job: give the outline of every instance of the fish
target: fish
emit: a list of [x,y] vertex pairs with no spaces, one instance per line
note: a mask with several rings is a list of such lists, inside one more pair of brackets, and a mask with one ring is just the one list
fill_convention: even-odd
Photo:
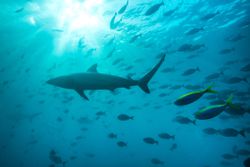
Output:
[[241,137],[246,137],[244,129],[239,131],[232,128],[227,128],[219,130],[219,134],[225,137],[235,137],[239,135],[243,136]]
[[86,48],[87,47],[86,44],[85,39],[83,37],[79,39],[78,42],[78,49],[81,49],[79,50]]
[[14,12],[17,13],[21,13],[24,9],[24,7],[22,7],[18,9]]
[[227,49],[223,49],[219,51],[219,54],[224,55],[232,53],[234,50],[235,52],[235,48],[225,48]]
[[170,147],[170,151],[174,151],[177,147],[177,144],[175,143],[171,145],[173,146]]
[[117,134],[113,133],[109,133],[108,136],[108,137],[112,139],[116,139],[117,138]]
[[52,149],[49,154],[49,157],[52,162],[58,165],[59,164],[63,164],[61,165],[65,166],[66,161],[63,161],[61,157],[57,155],[55,151]]
[[198,44],[194,45],[190,44],[184,44],[180,46],[177,50],[177,51],[182,52],[192,52],[200,49],[206,46],[203,44]]
[[213,18],[219,14],[221,13],[217,11],[218,12],[213,13],[209,13],[201,17],[200,20],[205,21],[207,21]]
[[233,106],[232,101],[233,95],[230,95],[224,104],[210,105],[212,106],[205,107],[198,111],[194,113],[196,119],[201,120],[205,120],[213,118],[217,116],[227,109],[228,107]]
[[204,28],[202,27],[198,28],[193,28],[189,30],[186,32],[185,31],[185,35],[191,36],[189,35],[194,35],[202,31],[204,31]]
[[217,72],[209,75],[205,77],[205,80],[209,81],[214,80],[218,78],[223,75],[224,75],[224,73],[222,70],[221,72]]
[[115,29],[116,29],[121,22],[122,20],[122,18],[120,18],[120,20],[116,22],[116,20],[115,22],[117,14],[115,11],[115,13],[111,19],[110,22],[110,29],[114,30]]
[[225,39],[226,41],[231,42],[236,42],[241,40],[245,38],[246,38],[246,37],[240,34],[238,34],[236,35],[230,36]]
[[112,57],[115,51],[116,51],[116,47],[113,47],[108,53],[106,57],[107,58],[108,58]]
[[64,30],[55,28],[51,30],[54,32],[56,32],[60,33],[64,32]]
[[235,153],[240,156],[250,156],[250,151],[245,149],[239,149],[238,151],[237,149]]
[[212,85],[207,88],[203,90],[196,91],[185,94],[179,97],[174,103],[175,105],[180,106],[187,105],[192,103],[196,101],[201,98],[204,94],[209,93],[217,93],[217,91],[213,90],[212,89]]
[[144,92],[148,94],[150,93],[150,89],[148,88],[148,84],[154,75],[158,70],[162,64],[164,60],[166,55],[164,55],[160,60],[152,69],[152,70],[139,80],[134,80],[131,78],[124,78],[112,75],[97,72],[97,64],[92,65],[85,73],[76,73],[68,75],[60,76],[55,78],[49,79],[46,83],[54,86],[72,90],[76,91],[81,97],[87,100],[89,100],[89,99],[84,92],[86,90],[108,90],[113,91],[118,88],[125,88],[129,89],[132,86],[139,86]]
[[243,81],[247,83],[248,83],[248,82],[247,78],[241,77],[232,77],[230,78],[225,80],[224,82],[228,84],[235,84],[239,83]]
[[187,117],[182,116],[178,116],[174,118],[176,119],[172,120],[181,124],[191,124],[189,123],[196,125],[196,120],[192,120]]
[[120,114],[120,116],[119,114],[117,118],[121,121],[125,121],[132,120],[135,118],[133,116],[129,116],[125,114]]
[[212,135],[218,134],[219,131],[217,129],[213,128],[206,128],[204,129],[203,130],[203,131],[205,134]]
[[117,144],[119,147],[126,147],[127,145],[128,144],[122,141],[118,141]]
[[120,63],[125,59],[122,58],[118,58],[114,60],[112,64],[112,65],[116,65]]
[[152,158],[151,161],[152,164],[159,165],[164,165],[164,162],[157,158]]
[[132,37],[129,41],[129,43],[131,43],[135,42],[138,38],[142,36],[141,32],[140,34],[137,34]]
[[188,69],[182,73],[182,76],[188,76],[193,74],[198,71],[200,71],[199,67],[195,68],[192,68]]
[[236,155],[234,155],[226,153],[221,155],[223,159],[227,160],[231,160],[236,159],[239,157]]
[[106,113],[102,111],[100,111],[96,113],[96,120],[97,120],[106,115]]
[[174,72],[175,70],[175,68],[173,67],[171,68],[167,67],[161,70],[161,72],[165,73]]
[[248,140],[246,141],[245,142],[246,145],[250,145],[250,140]]
[[119,9],[118,14],[123,14],[127,8],[128,4],[129,4],[129,0],[127,0],[126,4]]
[[250,23],[249,19],[245,20],[239,23],[238,26],[238,27],[242,28],[246,28],[249,27]]
[[246,65],[241,68],[240,71],[247,72],[249,72],[250,70],[250,63]]
[[146,143],[149,144],[158,144],[160,143],[153,138],[151,137],[146,137],[142,140]]
[[106,115],[106,113],[102,111],[98,111],[97,113],[96,111],[96,116],[102,116]]
[[245,114],[246,112],[247,114],[247,109],[246,109],[242,107],[242,103],[233,103],[235,104],[231,107],[225,110],[227,111],[224,111],[228,114],[232,115],[233,116],[241,116]]
[[175,135],[171,135],[167,133],[160,133],[158,136],[163,139],[171,139],[175,140]]
[[153,14],[159,10],[162,5],[164,5],[164,4],[163,0],[161,0],[163,1],[152,6],[145,12],[145,16],[148,16]]
[[173,14],[178,10],[179,6],[176,7],[176,8],[169,10],[165,12],[164,12],[163,16],[168,17],[172,15]]

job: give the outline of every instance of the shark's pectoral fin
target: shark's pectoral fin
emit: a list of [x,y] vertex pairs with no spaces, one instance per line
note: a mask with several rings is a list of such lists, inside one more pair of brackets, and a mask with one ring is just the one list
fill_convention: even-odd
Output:
[[82,97],[87,100],[89,100],[89,98],[87,97],[82,89],[76,89],[75,91]]
[[97,64],[95,64],[91,66],[87,71],[88,72],[93,72],[97,73],[98,72],[97,69]]

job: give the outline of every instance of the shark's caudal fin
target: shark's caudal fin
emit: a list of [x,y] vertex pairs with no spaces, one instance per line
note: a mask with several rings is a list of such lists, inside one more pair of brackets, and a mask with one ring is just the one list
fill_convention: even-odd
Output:
[[160,61],[159,60],[158,64],[155,65],[153,69],[149,72],[141,79],[140,79],[138,84],[141,89],[146,93],[150,93],[150,91],[147,84],[148,84],[151,79],[157,71],[163,62],[165,58],[166,55],[164,54]]

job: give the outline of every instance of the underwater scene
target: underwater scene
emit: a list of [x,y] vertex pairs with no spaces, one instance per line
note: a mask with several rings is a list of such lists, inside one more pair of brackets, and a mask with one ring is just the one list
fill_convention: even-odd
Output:
[[16,0],[1,0],[0,21],[0,55],[0,167],[198,167],[250,167],[250,0]]

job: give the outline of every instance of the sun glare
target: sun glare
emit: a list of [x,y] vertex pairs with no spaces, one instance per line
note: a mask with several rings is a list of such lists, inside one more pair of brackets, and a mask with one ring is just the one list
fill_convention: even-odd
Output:
[[75,38],[80,38],[84,37],[87,41],[94,42],[93,40],[96,40],[96,36],[102,32],[108,29],[108,24],[104,20],[104,15],[103,17],[104,9],[104,4],[103,0],[46,0],[40,4],[36,4],[35,2],[30,2],[29,6],[32,17],[29,17],[29,24],[35,25],[39,20],[42,26],[48,29],[55,29],[62,30],[62,33],[58,33],[56,36],[56,48],[57,52],[63,52],[63,49],[71,45],[78,40]]

